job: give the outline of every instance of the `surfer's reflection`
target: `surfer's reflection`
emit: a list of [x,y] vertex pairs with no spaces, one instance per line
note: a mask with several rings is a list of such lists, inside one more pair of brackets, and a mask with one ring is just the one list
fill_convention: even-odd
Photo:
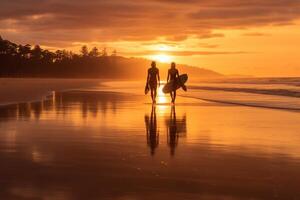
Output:
[[173,157],[174,156],[176,147],[177,147],[179,137],[187,135],[186,134],[186,116],[182,116],[184,117],[180,119],[176,119],[176,113],[175,106],[172,106],[171,109],[170,117],[166,119],[167,131],[167,141],[168,145],[170,148],[170,153]]
[[151,155],[154,155],[155,153],[156,148],[158,147],[159,141],[159,132],[157,124],[156,115],[156,107],[154,106],[152,106],[151,114],[150,118],[149,115],[145,115],[145,120],[147,136],[147,144],[150,148],[151,150]]

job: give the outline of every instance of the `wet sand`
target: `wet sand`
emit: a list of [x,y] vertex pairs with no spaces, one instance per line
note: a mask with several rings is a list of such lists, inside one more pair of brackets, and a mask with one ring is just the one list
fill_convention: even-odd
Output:
[[300,195],[299,187],[300,183],[300,121],[299,112],[238,106],[207,102],[195,99],[179,97],[175,107],[170,106],[168,97],[160,96],[156,106],[152,107],[148,98],[133,92],[130,94],[118,91],[85,90],[60,93],[56,93],[48,99],[40,102],[19,104],[1,107],[0,114],[0,186],[0,199],[200,199],[297,199]]
[[0,105],[4,105],[14,103],[25,102],[29,101],[42,100],[46,96],[53,91],[62,91],[66,90],[82,88],[94,86],[99,86],[102,81],[95,79],[50,79],[28,78],[0,78],[0,89],[1,93],[0,98]]

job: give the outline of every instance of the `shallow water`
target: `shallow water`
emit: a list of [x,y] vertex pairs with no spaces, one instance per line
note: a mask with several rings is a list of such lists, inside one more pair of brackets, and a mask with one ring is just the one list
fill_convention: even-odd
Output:
[[92,91],[77,91],[53,94],[49,99],[39,102],[13,105],[0,108],[0,199],[295,199],[299,198],[300,170],[300,122],[299,113],[279,110],[246,107],[212,103],[190,98],[179,98],[175,107],[170,106],[166,97],[160,95],[158,104],[154,108],[145,97],[139,95],[96,90]]
[[300,111],[300,95],[299,78],[283,79],[278,78],[268,79],[256,79],[255,78],[237,82],[230,82],[229,80],[223,82],[213,83],[192,83],[189,87],[189,93],[184,95],[192,98],[196,98],[209,101],[219,102],[232,104],[249,106],[256,107],[270,108],[292,110],[296,111]]

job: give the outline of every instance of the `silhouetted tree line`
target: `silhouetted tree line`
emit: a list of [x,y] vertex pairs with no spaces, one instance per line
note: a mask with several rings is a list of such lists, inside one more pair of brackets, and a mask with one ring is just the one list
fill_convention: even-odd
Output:
[[24,45],[16,44],[7,40],[2,39],[0,35],[0,76],[3,77],[70,77],[83,78],[87,77],[94,78],[113,78],[122,76],[122,71],[124,71],[118,64],[124,58],[116,56],[118,55],[115,49],[110,56],[105,48],[101,51],[100,51],[95,47],[89,51],[86,45],[81,48],[80,54],[73,53],[72,51],[60,50],[53,52],[43,49],[38,45],[32,46],[28,44]]
[[[148,67],[150,67],[150,61],[142,58],[128,58],[117,56],[117,53],[115,49],[110,56],[105,48],[100,51],[95,47],[90,50],[85,45],[81,49],[80,54],[72,53],[74,52],[63,50],[58,50],[54,52],[41,48],[39,45],[32,46],[28,44],[24,45],[16,44],[7,40],[2,39],[0,35],[0,77],[37,77],[70,78],[96,78],[119,79],[136,79],[145,78]],[[193,74],[193,76],[218,76],[221,74],[208,70],[194,67],[178,66],[181,72]],[[165,76],[169,64],[160,64],[160,71],[162,76]]]

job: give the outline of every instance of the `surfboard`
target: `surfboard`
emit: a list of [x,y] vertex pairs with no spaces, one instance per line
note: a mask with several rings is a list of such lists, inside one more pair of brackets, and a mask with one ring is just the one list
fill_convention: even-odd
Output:
[[[163,89],[161,90],[165,93],[169,93],[173,90],[175,89],[176,90],[182,87],[186,92],[186,88],[184,84],[186,83],[188,79],[188,75],[187,74],[183,74],[181,75],[177,78],[173,81],[171,81],[164,85]],[[175,81],[175,88],[173,88],[174,81]]]

